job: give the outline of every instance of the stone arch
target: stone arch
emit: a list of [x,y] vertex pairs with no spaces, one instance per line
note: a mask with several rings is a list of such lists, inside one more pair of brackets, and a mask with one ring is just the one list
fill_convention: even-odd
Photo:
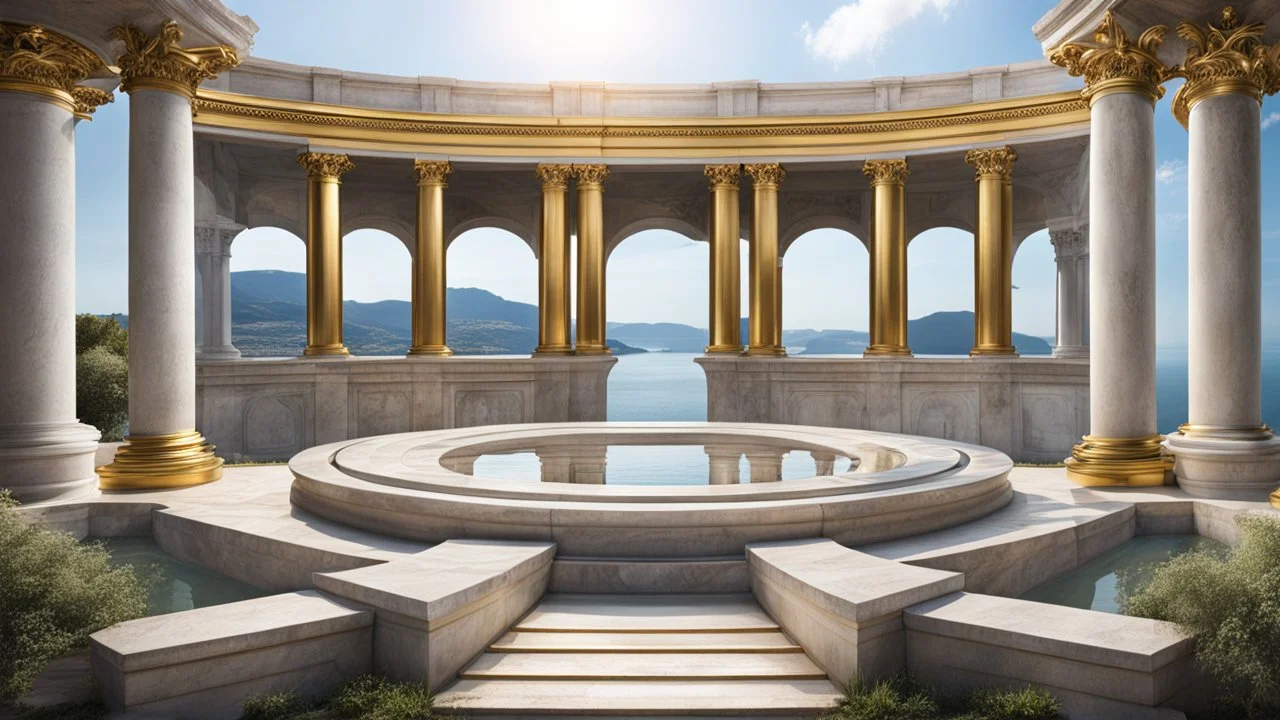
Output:
[[415,247],[415,229],[412,223],[408,223],[398,218],[383,215],[369,214],[360,214],[348,217],[343,216],[341,226],[341,234],[344,238],[348,235],[359,230],[369,229],[382,231],[394,237],[404,245],[412,258]]
[[606,262],[615,249],[628,238],[639,233],[654,230],[664,230],[678,234],[697,242],[704,242],[708,240],[706,228],[700,228],[686,220],[673,217],[653,217],[631,221],[610,236],[606,243]]
[[780,257],[784,256],[793,243],[811,231],[823,229],[832,229],[844,231],[853,237],[869,250],[868,233],[861,225],[851,217],[840,215],[828,215],[824,214],[805,217],[793,222],[779,233],[779,253]]
[[447,252],[450,245],[461,235],[472,230],[484,228],[496,228],[512,234],[519,238],[529,247],[535,258],[539,257],[535,234],[533,230],[524,224],[514,219],[500,216],[482,216],[458,222],[453,225],[446,234],[445,244]]

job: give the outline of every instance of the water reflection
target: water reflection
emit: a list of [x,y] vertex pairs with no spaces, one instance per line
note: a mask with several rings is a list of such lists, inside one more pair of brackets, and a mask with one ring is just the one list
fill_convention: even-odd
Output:
[[148,592],[148,615],[151,616],[234,602],[264,596],[268,593],[224,575],[180,561],[163,550],[150,537],[120,537],[101,539],[111,553],[111,562],[113,566],[131,565],[148,577],[152,568],[158,568],[160,576]]
[[728,445],[604,445],[592,444],[546,447],[535,450],[485,454],[478,456],[450,456],[441,462],[453,471],[477,476],[535,482],[653,486],[754,483],[773,482],[850,472],[857,466],[850,458],[832,453],[739,444]]

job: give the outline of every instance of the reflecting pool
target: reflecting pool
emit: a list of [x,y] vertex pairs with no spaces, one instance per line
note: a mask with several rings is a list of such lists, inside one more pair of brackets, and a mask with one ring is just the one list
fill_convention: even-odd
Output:
[[150,537],[120,537],[116,538],[93,538],[89,540],[103,543],[111,553],[111,561],[114,566],[131,565],[145,574],[153,567],[159,567],[163,578],[150,589],[148,600],[148,615],[158,615],[239,601],[264,596],[269,593],[224,575],[193,565],[182,562],[162,550]]

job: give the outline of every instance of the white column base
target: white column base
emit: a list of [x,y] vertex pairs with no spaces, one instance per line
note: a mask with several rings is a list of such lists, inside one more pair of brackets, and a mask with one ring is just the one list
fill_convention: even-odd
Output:
[[1174,472],[1179,486],[1187,493],[1199,497],[1239,500],[1265,501],[1270,493],[1280,485],[1280,437],[1273,436],[1265,440],[1232,440],[1212,438],[1193,438],[1177,432],[1167,437],[1165,445],[1175,456]]
[[241,353],[234,345],[226,345],[218,347],[197,347],[196,356],[197,362],[210,362],[236,360],[241,358]]
[[25,504],[72,497],[90,492],[96,487],[95,458],[101,433],[94,427],[73,421],[65,423],[28,423],[20,425],[0,425],[0,478],[4,479],[3,487],[11,491],[16,499]]
[[1090,354],[1088,346],[1080,345],[1057,345],[1053,347],[1052,356],[1056,358],[1088,358]]

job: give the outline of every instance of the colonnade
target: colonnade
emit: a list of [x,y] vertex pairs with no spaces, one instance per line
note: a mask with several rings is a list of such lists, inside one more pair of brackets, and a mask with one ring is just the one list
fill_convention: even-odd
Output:
[[[1090,177],[1090,278],[1091,385],[1090,431],[1067,462],[1069,477],[1083,485],[1158,485],[1171,468],[1185,491],[1218,497],[1255,497],[1280,482],[1280,442],[1261,421],[1260,101],[1280,89],[1280,50],[1262,45],[1263,25],[1243,23],[1229,7],[1216,23],[1179,23],[1177,34],[1189,42],[1183,64],[1169,68],[1156,56],[1167,28],[1149,27],[1135,41],[1109,12],[1089,42],[1068,43],[1054,51],[1049,59],[1084,79],[1091,110]],[[1155,170],[1154,103],[1164,94],[1163,83],[1175,76],[1187,79],[1173,100],[1174,114],[1189,132],[1188,191],[1189,421],[1165,440],[1156,424],[1155,361]]]

